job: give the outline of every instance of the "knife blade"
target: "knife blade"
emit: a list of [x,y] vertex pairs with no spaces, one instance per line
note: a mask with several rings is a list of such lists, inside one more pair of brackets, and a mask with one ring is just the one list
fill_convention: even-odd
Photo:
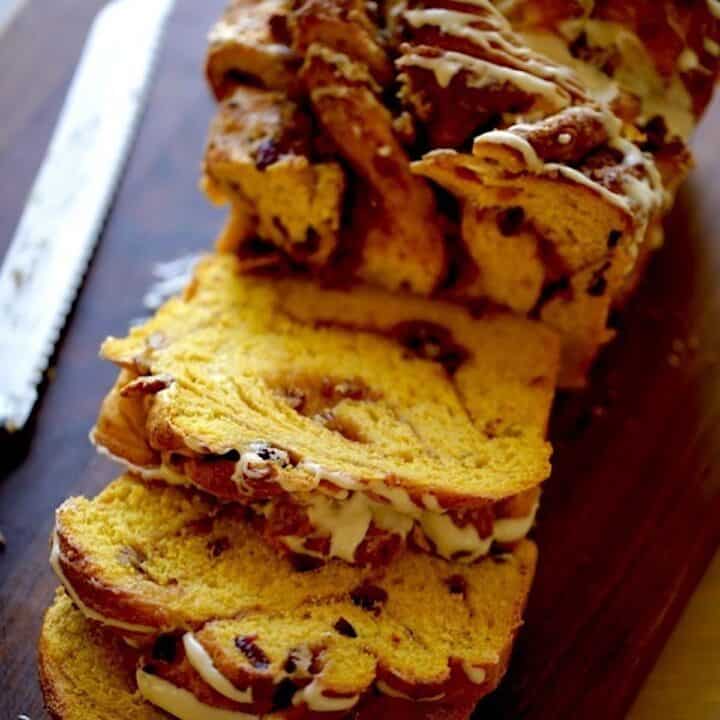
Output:
[[51,140],[0,271],[0,427],[12,431],[23,428],[33,410],[42,377],[83,278],[129,154],[150,84],[151,73],[162,33],[175,0],[113,0],[98,13],[91,28]]

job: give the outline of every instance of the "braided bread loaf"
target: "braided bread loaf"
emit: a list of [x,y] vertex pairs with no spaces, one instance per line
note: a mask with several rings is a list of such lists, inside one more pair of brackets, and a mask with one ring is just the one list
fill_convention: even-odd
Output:
[[[350,0],[307,0],[291,5],[243,5],[242,22],[235,2],[216,30],[207,61],[208,75],[221,104],[208,141],[203,183],[216,201],[232,203],[231,218],[222,236],[221,248],[237,252],[248,267],[302,268],[343,286],[357,280],[473,304],[487,302],[538,316],[560,332],[563,339],[562,386],[581,385],[599,347],[613,335],[607,326],[611,308],[623,302],[636,283],[651,251],[662,242],[661,220],[691,163],[685,139],[707,103],[717,71],[720,25],[709,4],[668,2],[662,20],[641,1],[626,3],[491,2],[487,0],[389,0],[376,6]],[[298,70],[278,95],[273,73],[261,72],[250,48],[257,40],[243,29],[250,17],[254,28],[262,26],[280,66],[291,56]],[[250,139],[222,119],[253,102],[276,104],[277,122]],[[298,182],[296,192],[286,192],[294,178],[278,189],[277,176],[299,160],[313,181]],[[289,146],[283,137],[303,134],[302,150]],[[632,67],[628,48],[641,51],[644,61]],[[320,183],[332,166],[334,180]],[[318,229],[318,211],[329,231]],[[252,123],[251,113],[235,123]]]

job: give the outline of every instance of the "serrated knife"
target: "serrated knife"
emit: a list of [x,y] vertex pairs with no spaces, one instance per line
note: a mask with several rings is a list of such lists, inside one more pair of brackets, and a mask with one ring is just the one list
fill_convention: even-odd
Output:
[[0,426],[12,431],[23,427],[31,414],[41,380],[88,265],[128,157],[149,86],[152,68],[163,30],[175,0],[114,0],[101,10],[94,21],[43,162],[0,270]]

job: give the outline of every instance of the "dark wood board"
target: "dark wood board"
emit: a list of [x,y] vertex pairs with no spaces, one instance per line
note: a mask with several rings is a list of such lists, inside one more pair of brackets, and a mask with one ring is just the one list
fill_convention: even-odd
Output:
[[[588,392],[558,397],[551,430],[556,447],[553,477],[548,483],[536,534],[541,550],[539,573],[510,672],[499,691],[482,704],[482,719],[549,720],[616,720],[622,718],[720,540],[720,153],[720,103],[716,103],[694,143],[699,163],[669,220],[669,244],[653,261],[641,289],[621,319],[620,338],[603,354]],[[55,378],[47,383],[31,424],[21,435],[0,438],[0,526],[8,542],[0,557],[0,718],[45,718],[35,672],[35,645],[42,614],[56,584],[46,562],[53,510],[68,494],[95,494],[117,472],[109,462],[94,455],[86,436],[115,370],[97,359],[98,344],[107,333],[124,334],[129,320],[143,314],[142,297],[151,282],[151,265],[209,246],[222,221],[222,213],[210,207],[195,188],[202,145],[212,106],[200,74],[206,32],[224,1],[179,0],[167,34],[146,116],[101,242],[53,364]],[[97,0],[32,0],[0,42],[0,254],[5,249],[42,156],[90,20],[102,3]]]

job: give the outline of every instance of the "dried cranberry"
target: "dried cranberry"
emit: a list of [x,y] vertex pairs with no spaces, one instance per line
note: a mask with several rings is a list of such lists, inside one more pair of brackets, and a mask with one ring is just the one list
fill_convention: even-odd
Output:
[[334,627],[335,630],[342,635],[351,638],[357,638],[357,633],[355,629],[351,623],[343,617],[340,617],[335,624]]
[[376,615],[380,613],[382,604],[386,602],[388,597],[387,592],[382,588],[365,582],[350,592],[350,595],[353,603],[364,610],[372,612]]
[[525,213],[523,208],[519,206],[515,206],[509,208],[498,215],[497,220],[498,227],[503,236],[510,236],[516,234],[521,228],[525,220]]
[[297,689],[295,685],[289,678],[285,678],[277,685],[274,691],[272,701],[272,711],[279,711],[291,707],[292,699]]
[[450,593],[465,596],[467,591],[467,581],[462,575],[456,574],[445,579],[445,583]]
[[586,291],[590,295],[596,297],[602,296],[605,292],[607,288],[607,281],[604,275],[611,263],[604,263],[593,275]]
[[270,165],[274,164],[280,158],[280,150],[278,145],[273,138],[268,138],[259,144],[255,152],[255,165],[259,170],[263,170]]
[[230,540],[226,537],[222,537],[214,540],[208,543],[208,548],[212,557],[218,557],[227,550],[231,547]]
[[235,642],[236,647],[243,653],[253,667],[256,669],[264,670],[268,668],[270,664],[270,660],[263,650],[255,643],[257,635],[249,635],[247,636],[240,636],[236,637]]
[[609,232],[607,243],[607,247],[610,249],[615,248],[618,244],[622,236],[622,231],[614,229]]
[[400,322],[394,329],[394,334],[399,338],[400,342],[418,357],[442,364],[446,371],[452,375],[467,360],[468,354],[467,350],[455,342],[451,332],[445,328],[432,322],[418,321]]
[[152,653],[152,657],[154,660],[171,663],[175,660],[177,653],[177,639],[171,635],[160,635],[156,640],[153,646]]

